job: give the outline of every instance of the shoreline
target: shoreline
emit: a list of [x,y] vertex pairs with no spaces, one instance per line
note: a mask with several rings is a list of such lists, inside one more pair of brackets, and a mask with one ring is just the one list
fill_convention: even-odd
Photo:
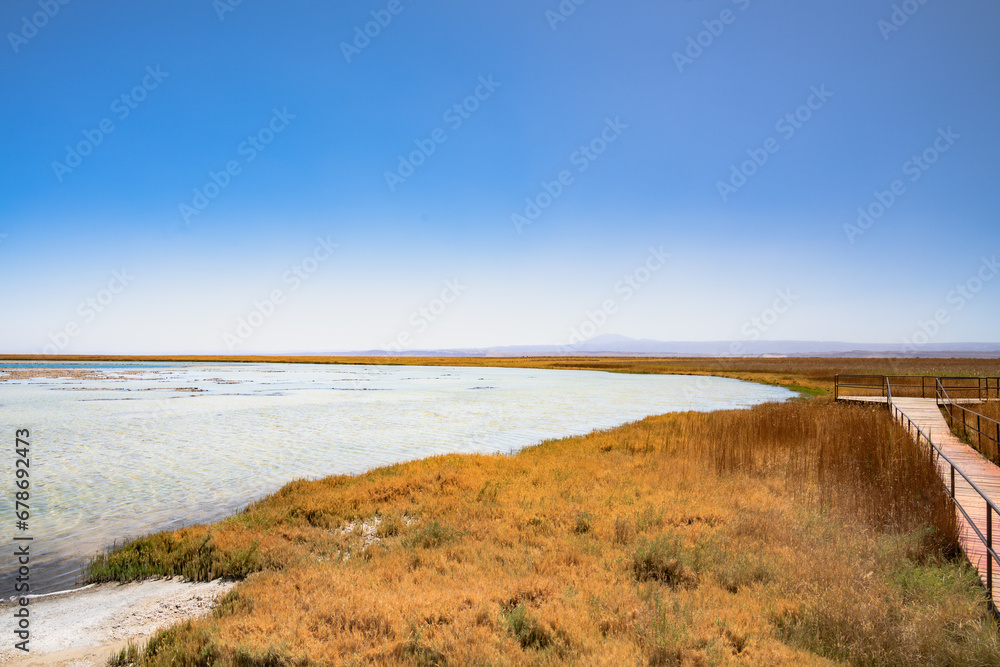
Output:
[[[146,504],[135,516],[152,517],[141,526],[129,523],[125,529],[108,531],[104,542],[88,543],[86,549],[74,549],[83,545],[62,540],[63,532],[51,533],[60,540],[54,554],[47,554],[37,562],[40,587],[33,589],[39,592],[53,592],[63,589],[74,589],[85,584],[86,569],[89,562],[100,557],[115,545],[144,537],[150,534],[196,525],[213,523],[226,519],[259,500],[278,491],[281,487],[303,475],[298,475],[278,480],[272,485],[252,494],[238,486],[226,486],[237,496],[219,504],[206,513],[201,507],[186,506],[180,514],[170,515],[171,521],[166,524],[158,520],[161,513],[158,505]],[[144,387],[153,385],[132,385],[127,382],[129,378],[136,376],[144,379],[149,371],[136,372],[129,369],[94,368],[90,367],[53,369],[45,368],[38,369],[22,368],[14,370],[6,369],[0,361],[0,386],[9,381],[32,382],[31,378],[39,378],[39,385],[48,385],[69,391],[89,391],[100,389],[110,391],[109,396],[123,397],[139,395],[122,393],[128,387]],[[629,420],[600,423],[584,423],[585,429],[575,431],[582,418],[578,415],[567,414],[565,419],[556,423],[550,414],[538,423],[548,427],[549,432],[530,441],[514,442],[514,448],[509,450],[506,445],[501,449],[480,447],[480,453],[518,451],[549,438],[562,438],[573,434],[582,435],[594,428],[607,428],[620,425]],[[430,375],[459,372],[464,374],[473,373],[472,379],[488,372],[498,375],[523,374],[534,376],[546,374],[569,377],[563,381],[565,386],[580,382],[587,376],[598,374],[617,384],[627,381],[622,375],[613,376],[602,371],[567,371],[512,369],[474,369],[464,368],[459,371],[446,370],[436,367],[427,370]],[[324,474],[338,474],[361,475],[375,468],[422,458],[418,453],[401,453],[396,460],[387,461],[371,459],[362,467],[339,465],[337,469]],[[607,416],[627,411],[631,420],[662,414],[671,409],[667,404],[658,404],[647,411],[637,412],[628,405],[622,405],[620,410],[609,410]],[[750,385],[742,385],[743,389],[734,390],[737,394],[741,392],[779,394],[777,398],[771,397],[766,400],[794,399],[796,394],[759,386],[755,389],[746,389]],[[338,375],[347,368],[332,366],[310,366],[306,374],[310,377],[329,374]],[[241,376],[256,379],[272,377],[260,375],[246,366],[231,366],[233,374],[222,376],[235,378]],[[626,383],[645,385],[651,382],[658,383],[661,378],[636,376]],[[166,390],[185,384],[187,379],[176,381],[167,372],[164,386]],[[739,380],[721,378],[699,382],[739,386]],[[280,364],[264,367],[280,371],[294,371],[305,367]],[[676,380],[683,385],[697,386],[696,381],[688,376],[688,380]],[[74,559],[76,567],[63,566],[69,557]],[[367,366],[362,375],[367,376],[376,370]],[[397,369],[394,373],[409,374],[409,370]],[[133,411],[143,411],[142,402]],[[214,364],[204,364],[204,368],[214,368]],[[58,575],[58,580],[53,580],[53,573]],[[308,478],[315,477],[318,473],[314,472]],[[43,419],[48,413],[39,413]],[[706,405],[699,409],[712,409]],[[156,431],[170,428],[165,426]]]
[[[82,588],[30,597],[29,603],[31,636],[28,655],[14,648],[11,643],[0,647],[0,665],[104,665],[111,654],[131,642],[143,643],[159,630],[184,620],[197,618],[210,612],[220,598],[237,584],[232,580],[219,579],[208,582],[194,582],[175,577],[144,580],[140,582],[91,584]],[[14,637],[13,614],[7,613],[16,604],[7,601],[0,603],[4,636]]]
[[[392,533],[388,539],[389,542],[396,544],[392,541],[400,542],[400,544],[394,546],[393,549],[400,549],[409,550],[419,554],[416,561],[410,560],[408,568],[424,568],[426,565],[427,554],[433,554],[435,549],[439,548],[438,544],[429,543],[426,545],[415,547],[406,543],[401,541],[401,535],[406,535],[406,540],[420,539],[429,540],[433,537],[434,540],[439,539],[436,535],[429,537],[424,534],[432,525],[421,523],[412,528],[403,527],[400,523],[397,529],[401,533]],[[618,520],[615,518],[612,524],[612,516],[605,517],[603,523],[597,517],[597,513],[594,508],[590,508],[590,513],[586,513],[579,515],[589,517],[586,521],[585,529],[580,529],[579,517],[577,520],[576,528],[571,532],[577,533],[582,537],[576,538],[572,538],[573,540],[584,539],[591,539],[600,538],[605,541],[606,533],[615,535],[613,542],[617,548],[622,549],[626,544],[631,546],[635,542],[629,541],[624,544],[619,543],[617,534],[618,526]],[[76,661],[82,659],[77,648],[70,647],[63,651],[42,653],[39,658],[32,658],[29,660],[16,660],[8,659],[6,655],[0,652],[0,664],[37,664],[41,665],[62,664],[68,664],[71,662],[74,664],[82,664]],[[783,377],[776,377],[772,375],[768,379],[778,381],[764,382],[766,384],[777,384],[787,386],[794,384],[798,386],[803,386],[817,391],[810,392],[813,396],[817,393],[825,393],[822,388],[825,383],[826,378],[822,378],[814,376],[808,376],[800,372],[788,369]],[[389,493],[385,490],[393,477],[387,477],[384,473],[381,475],[374,475],[370,474],[362,475],[365,479],[359,483],[370,485],[380,493]],[[545,521],[536,525],[530,521],[526,524],[527,528],[521,525],[521,522],[517,522],[515,527],[513,523],[508,532],[515,533],[514,528],[531,535],[530,540],[533,544],[538,538],[539,526],[543,526],[556,525],[547,523],[550,519],[545,519]],[[488,482],[487,485],[482,487],[478,492],[477,500],[473,503],[472,507],[479,507],[479,503],[487,503],[486,506],[489,507],[498,502],[504,500],[502,495],[498,498],[495,491],[492,496],[488,495],[484,498],[480,498],[484,492],[482,489],[489,490]],[[433,467],[432,464],[436,465],[444,471],[448,471],[448,466],[443,466],[439,465],[434,462],[429,462],[423,459],[409,464],[403,464],[399,467],[402,469],[417,471],[425,467]],[[107,643],[99,645],[91,645],[102,652],[100,654],[105,660],[109,654],[114,650],[116,650],[122,646],[120,640],[118,644]],[[464,534],[463,530],[456,528],[451,533],[446,532],[440,539],[444,540],[444,544],[453,544],[459,540],[460,536]],[[504,614],[509,612],[504,611],[506,602],[500,601],[500,612],[492,611],[488,613],[493,614],[500,613],[495,622],[491,621],[496,626],[502,627],[503,623],[507,623]],[[165,580],[147,580],[137,584],[100,584],[99,586],[103,589],[107,588],[116,589],[128,586],[142,586],[151,582],[163,581]],[[265,599],[261,589],[263,580],[250,587],[247,594],[261,599]],[[613,433],[624,433],[643,428],[644,426],[628,425],[613,429]],[[754,381],[761,382],[763,378],[758,377],[753,379],[746,377],[747,371],[743,370],[731,370],[730,373],[743,375],[744,376],[735,378],[753,382]],[[381,545],[373,563],[377,564],[382,559],[386,559],[392,557],[385,554],[390,553]],[[536,447],[536,451],[523,458],[522,462],[526,462],[535,458],[544,453],[545,447],[540,448]],[[630,540],[635,540],[635,531],[641,530],[638,526],[639,519],[638,515],[630,529],[632,537],[626,538]],[[268,579],[273,579],[273,584],[280,585],[285,580],[277,573],[268,574]],[[65,597],[69,599],[74,599],[77,595],[84,597],[82,589],[76,589],[69,592]],[[450,559],[451,553],[456,553],[462,560],[471,556],[455,551],[456,547],[446,547]],[[661,416],[653,416],[642,422],[657,423],[664,421],[670,421]],[[712,523],[717,520],[720,521],[719,526],[725,525],[728,522],[713,518],[712,522],[706,524],[709,529],[713,530],[717,529],[717,524]],[[344,560],[344,565],[340,566],[344,571],[344,576],[349,576],[355,565],[351,565],[348,570],[346,558]],[[677,526],[679,526],[681,531],[687,530],[683,527],[690,524],[684,522],[688,521],[682,517],[677,520]],[[632,456],[637,456],[636,450],[630,450],[626,444],[621,453]],[[544,609],[537,607],[532,607],[530,601],[526,606],[522,605],[523,608],[534,609],[533,613],[543,613]],[[702,373],[727,377],[733,377],[733,374],[728,374],[716,373],[702,369]],[[360,545],[351,545],[352,548],[357,547],[356,553],[363,556],[365,547]],[[681,374],[685,374],[676,370],[658,370],[651,371],[644,371],[646,372],[659,372]],[[587,562],[588,556],[585,552],[573,557],[579,559],[583,562]],[[600,436],[579,436],[574,440],[586,441]],[[478,483],[475,488],[470,487],[462,492],[468,494],[475,494],[478,487]],[[347,542],[348,538],[342,536],[347,532],[343,531],[340,533],[334,533],[338,536],[336,539]],[[319,480],[303,485],[306,486],[320,486],[323,480]],[[674,518],[667,517],[665,526],[674,526]],[[135,634],[133,639],[141,640],[148,638],[148,635]],[[694,531],[694,535],[687,535],[685,532],[685,539],[698,537],[698,531]],[[703,574],[703,582],[707,584],[711,581],[711,577]],[[427,650],[431,650],[430,646],[416,646],[420,651]],[[759,360],[743,360],[748,366]],[[466,461],[460,465],[468,465],[471,460],[466,457],[461,457]],[[478,627],[477,621],[470,624],[466,623],[464,624],[470,627]],[[296,529],[307,530],[312,529],[304,524],[303,527]],[[613,370],[609,368],[594,368],[591,370]],[[618,445],[615,445],[610,451],[618,452]],[[597,451],[602,452],[609,451],[601,446]],[[519,589],[515,591],[515,597],[522,595]],[[491,604],[488,600],[485,602],[480,602],[480,606]],[[581,585],[570,579],[568,581],[575,586]],[[183,620],[184,617],[179,617],[169,623]],[[270,501],[275,504],[276,498],[269,496]],[[371,516],[380,516],[381,510],[379,510]],[[547,584],[541,587],[548,592]],[[760,373],[761,371],[754,370],[749,373]],[[181,586],[190,586],[191,584],[182,583]],[[558,443],[550,445],[548,447],[558,446]],[[763,625],[757,632],[763,632]],[[440,471],[437,476],[437,479],[441,479]],[[85,658],[90,659],[90,654],[86,654]],[[448,359],[447,361],[452,363],[456,360]],[[364,559],[352,559],[352,561],[360,561]],[[439,563],[436,567],[446,567]],[[544,595],[552,595],[551,590]],[[396,465],[390,466],[390,468],[397,469]],[[567,438],[563,440],[569,441],[574,438]],[[359,564],[357,567],[368,567]],[[463,609],[460,605],[455,609]],[[422,358],[417,361],[427,361]],[[613,369],[619,372],[623,372],[619,369]],[[235,581],[229,585],[231,586],[235,585]],[[843,368],[839,364],[836,368]],[[401,600],[397,604],[404,604]],[[772,646],[771,650],[778,650]],[[830,360],[833,361],[839,361],[843,362],[843,360]],[[453,565],[448,565],[448,567],[456,567]],[[434,627],[432,623],[428,628]],[[89,663],[92,664],[104,664],[102,663]],[[599,457],[603,454],[595,454]],[[629,555],[623,551],[623,555]],[[423,365],[434,365],[432,364],[420,364]],[[425,521],[430,519],[429,515]],[[637,372],[644,372],[641,369]],[[467,364],[471,366],[477,364]],[[734,594],[731,590],[729,594]],[[0,603],[0,607],[5,606]],[[322,547],[325,551],[326,546]],[[569,370],[568,368],[563,367],[564,369]],[[41,600],[38,605],[41,606]],[[594,523],[593,527],[590,522]],[[699,531],[704,529],[698,528]],[[628,546],[629,549],[634,547]],[[435,522],[439,519],[435,518]],[[719,576],[714,574],[711,576]],[[444,491],[444,486],[441,490]],[[551,531],[551,528],[546,529]],[[508,594],[505,591],[504,595]],[[696,523],[695,526],[700,525]]]
[[[853,646],[846,662],[884,649],[887,663],[917,663],[921,657],[954,655],[966,640],[991,661],[990,627],[968,567],[941,557],[934,544],[920,541],[927,532],[924,486],[912,483],[915,472],[937,475],[919,456],[888,456],[875,481],[859,478],[849,459],[834,453],[834,442],[853,449],[860,434],[867,449],[881,451],[896,426],[875,409],[843,407],[821,399],[710,413],[678,413],[653,417],[605,431],[545,442],[511,457],[458,456],[435,457],[371,472],[358,478],[333,478],[290,484],[237,519],[147,540],[111,555],[105,571],[111,577],[156,567],[188,567],[169,555],[209,545],[211,563],[233,562],[250,576],[238,588],[238,605],[170,638],[171,645],[191,656],[205,652],[229,658],[332,661],[350,655],[359,662],[425,664],[431,659],[451,662],[658,663],[671,654],[696,661],[730,653],[760,664],[810,664],[850,637]],[[828,475],[805,483],[825,485],[838,507],[816,525],[812,504],[801,505],[800,489],[781,464],[788,447],[811,457],[825,457]],[[933,633],[923,607],[961,609],[971,634],[956,640]],[[905,642],[882,647],[858,630],[858,617],[898,638],[918,632],[935,640],[915,647]],[[886,504],[871,500],[872,515],[853,504],[878,492],[895,499],[909,495],[908,510],[887,530]],[[662,635],[649,621],[658,618],[673,632]],[[297,635],[298,627],[323,627],[324,633]],[[789,546],[815,554],[816,558],[796,559]],[[935,502],[948,504],[945,490],[936,486]],[[808,594],[827,587],[834,589],[833,597]],[[900,571],[915,587],[899,587]],[[870,599],[861,593],[874,586],[880,593]],[[908,439],[892,438],[902,448],[913,446]],[[811,628],[824,628],[816,640]],[[753,474],[736,474],[747,465]]]

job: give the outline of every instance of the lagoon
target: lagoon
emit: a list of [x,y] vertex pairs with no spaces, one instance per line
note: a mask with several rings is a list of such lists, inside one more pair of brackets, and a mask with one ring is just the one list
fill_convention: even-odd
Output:
[[[0,362],[0,430],[12,445],[15,429],[31,430],[32,593],[69,589],[77,585],[85,560],[118,541],[161,530],[221,519],[295,479],[360,473],[383,465],[448,453],[511,453],[546,439],[581,434],[666,412],[744,408],[795,396],[790,390],[724,378],[511,368],[295,364],[17,364]],[[6,481],[0,481],[0,514],[7,543],[14,534],[13,451]],[[0,564],[0,585],[6,597],[13,593],[13,563],[8,554]]]

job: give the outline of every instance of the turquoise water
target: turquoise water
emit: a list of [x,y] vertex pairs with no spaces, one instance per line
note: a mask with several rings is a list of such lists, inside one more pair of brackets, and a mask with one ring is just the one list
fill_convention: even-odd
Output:
[[[293,479],[362,472],[379,466],[443,453],[508,453],[549,438],[583,433],[670,411],[731,409],[790,398],[792,391],[721,378],[524,369],[314,365],[308,364],[123,365],[98,365],[97,377],[32,378],[0,381],[0,430],[12,443],[15,429],[29,428],[32,435],[32,534],[37,559],[32,562],[33,593],[73,587],[85,560],[114,542],[167,528],[220,519]],[[6,480],[0,478],[0,513],[5,541],[13,537],[13,451]],[[9,564],[0,571],[0,584],[10,591]]]

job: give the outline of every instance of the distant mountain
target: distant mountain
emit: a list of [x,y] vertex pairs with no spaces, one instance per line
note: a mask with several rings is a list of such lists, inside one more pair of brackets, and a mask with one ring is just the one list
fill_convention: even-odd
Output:
[[911,346],[905,350],[903,344],[870,344],[829,341],[693,341],[667,342],[648,339],[636,339],[614,334],[603,334],[578,344],[564,346],[550,345],[527,345],[480,348],[428,350],[407,350],[397,353],[384,350],[370,350],[351,354],[382,356],[620,356],[807,356],[830,357],[948,357],[954,356],[1000,358],[1000,343],[944,343],[933,346],[923,346],[915,350]]

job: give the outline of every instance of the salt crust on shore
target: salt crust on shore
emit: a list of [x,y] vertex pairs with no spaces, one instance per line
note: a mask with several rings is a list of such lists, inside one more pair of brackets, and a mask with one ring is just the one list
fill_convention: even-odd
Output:
[[236,585],[233,581],[189,582],[174,577],[127,584],[103,584],[65,593],[35,598],[30,601],[30,654],[14,649],[15,635],[14,602],[0,603],[0,665],[66,665],[76,667],[88,665],[104,665],[112,652],[119,650],[130,641],[141,643],[159,629],[183,620],[208,613],[220,596]]

